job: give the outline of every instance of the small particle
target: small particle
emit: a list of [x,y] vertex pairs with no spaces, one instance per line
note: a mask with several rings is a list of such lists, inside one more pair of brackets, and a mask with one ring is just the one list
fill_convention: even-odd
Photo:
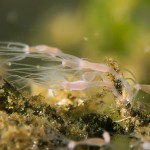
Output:
[[12,23],[17,21],[18,17],[18,13],[14,11],[12,11],[8,13],[7,16],[7,21]]
[[8,62],[7,65],[10,66],[12,65],[11,62]]
[[148,142],[144,142],[142,145],[143,150],[150,150],[150,143]]
[[54,97],[54,90],[52,89],[48,89],[48,96],[50,97]]
[[38,69],[42,68],[38,65],[35,67]]
[[3,94],[4,92],[4,90],[2,89],[0,89],[0,94]]
[[84,41],[88,41],[89,40],[88,37],[83,37]]
[[80,106],[84,105],[84,100],[80,99],[78,101],[78,106]]
[[147,46],[144,50],[145,53],[149,53],[150,51],[150,46]]
[[63,99],[56,104],[56,105],[60,107],[63,106],[68,106],[73,103],[69,100],[64,98]]
[[106,143],[110,143],[110,137],[109,133],[105,131],[103,134],[104,139]]

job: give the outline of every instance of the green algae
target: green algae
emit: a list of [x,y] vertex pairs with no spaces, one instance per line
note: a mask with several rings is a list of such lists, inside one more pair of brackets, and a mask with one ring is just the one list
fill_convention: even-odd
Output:
[[[45,102],[44,97],[40,95],[34,96],[24,96],[19,92],[10,84],[6,81],[3,81],[3,84],[1,85],[0,102],[0,145],[1,149],[12,149],[16,150],[25,149],[60,149],[66,149],[67,145],[70,140],[80,140],[95,137],[99,137],[101,138],[104,131],[108,131],[111,135],[112,141],[112,146],[116,139],[116,135],[125,136],[127,133],[125,129],[126,127],[121,123],[119,124],[114,121],[113,115],[109,112],[107,114],[108,109],[101,111],[95,111],[99,106],[98,104],[96,109],[91,109],[91,101],[86,101],[84,105],[73,107],[73,106],[66,110],[61,112],[57,110],[57,107],[51,107],[51,105]],[[133,107],[131,111],[130,117],[131,117],[128,123],[128,133],[134,133],[134,136],[139,138],[138,140],[134,138],[127,144],[132,143],[132,148],[136,147],[137,143],[141,143],[140,137],[149,141],[150,114],[143,110],[138,111],[137,107]],[[92,149],[94,148],[85,146],[81,149]],[[114,149],[110,144],[109,149]],[[124,147],[130,147],[129,144]],[[118,146],[115,144],[115,148]],[[126,136],[128,140],[130,139]],[[99,97],[102,95],[98,95]],[[71,97],[71,95],[68,96]],[[93,106],[96,107],[96,105]]]

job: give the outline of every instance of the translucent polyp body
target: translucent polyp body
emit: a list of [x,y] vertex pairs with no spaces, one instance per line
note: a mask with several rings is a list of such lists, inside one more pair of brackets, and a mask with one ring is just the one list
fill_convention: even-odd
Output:
[[18,43],[8,42],[10,43],[6,42],[0,42],[0,57],[1,63],[3,63],[13,61],[17,61],[21,60],[25,58],[29,52],[29,46],[25,44]]
[[[127,103],[131,101],[134,95],[134,90],[140,90],[140,89],[149,93],[149,86],[143,85],[138,84],[138,86],[133,86],[124,78],[122,74],[115,71],[113,67],[105,64],[95,63],[85,60],[79,58],[75,56],[64,53],[61,50],[43,45],[39,45],[34,47],[30,47],[25,44],[9,42],[0,42],[0,58],[1,62],[0,67],[2,68],[0,74],[4,78],[11,83],[14,84],[20,88],[26,87],[32,83],[34,83],[44,87],[48,89],[52,88],[56,89],[60,89],[65,88],[71,90],[84,90],[93,86],[101,87],[105,87],[109,88],[113,95],[123,102],[126,101]],[[116,89],[116,82],[120,84],[118,87],[121,87]],[[126,92],[123,95],[123,89]],[[112,76],[112,78],[109,77]]]
[[70,141],[68,144],[68,148],[69,150],[73,150],[78,146],[82,145],[87,146],[92,146],[101,147],[110,143],[110,136],[108,132],[104,132],[103,135],[103,139],[101,138],[91,138],[79,141],[75,142],[77,141]]
[[36,52],[41,53],[45,53],[52,56],[53,57],[59,56],[61,53],[61,51],[57,48],[50,47],[43,45],[37,45],[39,46],[31,47],[29,51],[31,52],[29,53],[38,53]]

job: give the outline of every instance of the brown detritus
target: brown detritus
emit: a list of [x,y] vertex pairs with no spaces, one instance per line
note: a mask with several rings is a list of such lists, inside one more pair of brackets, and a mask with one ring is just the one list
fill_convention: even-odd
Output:
[[[44,97],[40,96],[33,96],[26,98],[21,94],[17,92],[15,88],[6,82],[4,80],[4,84],[2,87],[3,92],[0,96],[0,135],[1,133],[0,141],[0,145],[2,149],[7,149],[11,148],[15,150],[16,149],[21,149],[25,148],[27,149],[31,148],[44,149],[49,148],[53,149],[56,147],[62,147],[67,146],[67,139],[72,140],[79,140],[88,138],[93,137],[101,137],[104,130],[108,130],[109,132],[116,133],[123,133],[123,128],[116,123],[114,123],[112,119],[106,115],[93,113],[89,112],[84,113],[84,112],[77,116],[73,114],[76,113],[70,109],[59,115],[58,112],[47,103],[45,102]],[[83,111],[81,107],[80,108],[76,106],[76,110]],[[60,135],[57,139],[56,137]],[[70,112],[70,115],[67,114]]]
[[104,61],[107,63],[105,64],[107,64],[113,68],[117,73],[120,73],[120,69],[118,64],[117,61],[116,61],[110,57],[106,57]]
[[[97,94],[94,98],[94,96],[85,101],[82,105],[77,105],[77,100],[81,99],[78,95],[67,92],[64,93],[67,99],[70,99],[73,103],[66,107],[69,108],[62,111],[58,110],[58,106],[53,105],[53,109],[46,101],[44,97],[40,95],[34,96],[28,96],[28,98],[25,97],[12,86],[8,82],[4,81],[1,87],[0,102],[0,147],[3,149],[8,149],[10,148],[15,150],[26,149],[55,149],[60,148],[64,149],[68,147],[68,141],[73,140],[78,141],[83,140],[90,138],[101,138],[105,130],[109,132],[111,135],[118,134],[125,134],[125,128],[128,128],[128,132],[134,132],[135,135],[142,139],[150,140],[149,135],[150,115],[143,110],[138,107],[125,106],[124,104],[118,104],[122,107],[118,107],[118,111],[123,108],[129,113],[130,119],[127,119],[124,125],[120,125],[114,122],[111,113],[112,110],[106,105],[103,99],[105,96],[104,91],[102,94]],[[59,96],[56,98],[61,99],[61,97]],[[96,100],[93,103],[92,100]],[[108,107],[106,110],[106,108],[103,107]],[[59,95],[59,93],[55,92]]]

